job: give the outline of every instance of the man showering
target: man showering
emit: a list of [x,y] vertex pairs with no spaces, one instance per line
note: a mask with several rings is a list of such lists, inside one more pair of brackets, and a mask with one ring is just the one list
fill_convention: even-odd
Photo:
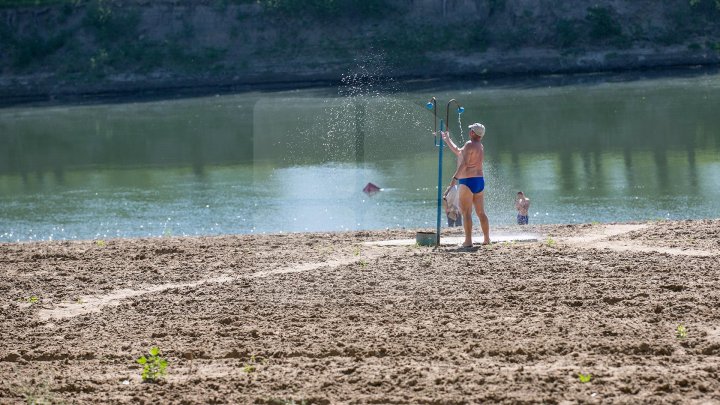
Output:
[[[472,211],[474,206],[476,214],[479,218],[484,238],[483,245],[490,244],[489,227],[489,221],[484,209],[484,191],[485,185],[483,171],[484,149],[482,142],[485,132],[485,127],[479,123],[469,125],[469,140],[459,149],[461,153],[461,161],[450,183],[450,187],[454,186],[456,182],[460,185],[459,190],[460,209],[462,217],[465,237],[462,247],[472,247]],[[443,139],[449,138],[449,132],[443,132]]]

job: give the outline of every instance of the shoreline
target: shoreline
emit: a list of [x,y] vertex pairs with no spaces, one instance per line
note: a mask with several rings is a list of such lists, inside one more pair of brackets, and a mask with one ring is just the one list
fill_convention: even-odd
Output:
[[[172,235],[112,237],[85,239],[69,239],[0,241],[0,246],[43,244],[53,245],[84,244],[101,242],[104,244],[112,242],[146,242],[183,241],[190,243],[208,239],[237,239],[262,237],[263,238],[276,238],[293,237],[291,238],[344,236],[355,237],[371,237],[371,241],[383,240],[387,242],[415,239],[416,233],[436,233],[436,227],[365,229],[351,230],[305,231],[283,231],[273,232],[216,234],[198,235]],[[553,234],[565,236],[564,229],[591,227],[610,227],[638,225],[649,226],[656,224],[686,223],[693,224],[720,221],[720,217],[716,218],[705,217],[689,219],[658,219],[619,221],[583,223],[551,223],[533,224],[520,226],[513,224],[491,226],[491,236],[499,233],[503,240],[510,236],[523,234],[530,235],[539,238],[533,242],[542,242]],[[441,229],[441,238],[449,238],[454,239],[464,235],[461,227],[448,227],[444,224]],[[473,229],[473,237],[483,236],[476,222]],[[505,241],[492,240],[491,244],[505,243]],[[474,247],[481,247],[475,238]],[[391,244],[387,246],[398,246],[406,244]],[[448,247],[445,243],[440,243],[444,249]]]
[[[241,81],[236,77],[224,80],[182,77],[157,81],[147,80],[113,81],[99,84],[45,83],[33,78],[3,78],[0,82],[0,108],[40,107],[62,105],[84,105],[158,101],[172,99],[195,98],[255,92],[276,92],[344,86],[341,76],[322,76],[310,79],[294,78],[290,77],[286,80],[257,80]],[[596,70],[592,69],[540,70],[530,72],[518,71],[479,73],[439,73],[432,76],[412,74],[375,77],[375,82],[393,82],[405,91],[442,87],[444,82],[460,82],[477,83],[487,87],[514,86],[529,86],[588,84],[599,83],[609,78],[621,81],[641,80],[659,78],[692,77],[700,75],[716,74],[720,73],[720,62],[711,62],[706,64],[687,63],[653,66],[622,66]],[[12,85],[7,83],[21,81],[26,85]],[[35,80],[35,84],[26,84]]]
[[[365,239],[368,243],[383,242],[399,242],[397,243],[385,243],[377,246],[405,246],[408,239],[415,239],[416,233],[435,233],[436,229],[427,227],[412,228],[365,229],[359,230],[275,232],[173,236],[142,236],[81,239],[28,240],[16,241],[0,241],[0,246],[60,245],[67,246],[74,244],[100,244],[105,245],[109,243],[157,243],[161,244],[165,242],[196,243],[206,240],[273,238],[288,238],[292,239],[345,237]],[[542,243],[553,237],[572,237],[575,229],[608,227],[621,229],[637,227],[642,229],[658,225],[672,226],[686,224],[693,226],[708,224],[720,225],[720,217],[714,218],[639,220],[583,223],[553,223],[533,224],[520,226],[515,224],[491,226],[491,237],[498,234],[501,240],[491,240],[492,245],[507,243],[509,237],[524,235],[532,236],[536,239],[520,238],[517,242]],[[464,235],[461,227],[448,228],[444,224],[441,230],[441,238],[455,239]],[[483,247],[476,238],[483,236],[476,222],[473,231],[475,249]],[[455,247],[442,242],[440,248],[450,248]],[[662,244],[677,247],[679,242]],[[425,248],[435,248],[435,245],[422,247]],[[717,237],[720,238],[719,228]],[[716,254],[720,256],[720,249]],[[720,240],[717,247],[720,248]]]

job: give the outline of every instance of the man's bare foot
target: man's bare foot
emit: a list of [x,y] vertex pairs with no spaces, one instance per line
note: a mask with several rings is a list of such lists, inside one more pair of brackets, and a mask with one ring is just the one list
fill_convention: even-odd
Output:
[[481,244],[484,245],[489,245],[491,243],[489,239],[487,240],[486,240]]
[[465,248],[469,248],[473,247],[473,245],[471,241],[469,244],[464,243],[459,247]]
[[468,252],[472,252],[477,250],[478,248],[472,245],[473,244],[469,245],[461,244],[457,246],[457,251]]

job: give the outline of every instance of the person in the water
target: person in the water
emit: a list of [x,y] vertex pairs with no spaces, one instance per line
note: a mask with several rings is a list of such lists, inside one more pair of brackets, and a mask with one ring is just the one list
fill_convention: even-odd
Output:
[[528,225],[529,221],[529,215],[530,199],[526,197],[522,191],[517,192],[517,198],[515,203],[515,207],[518,212],[517,217],[517,225]]
[[[479,219],[484,238],[483,244],[490,244],[489,221],[484,208],[484,192],[485,184],[483,172],[484,149],[482,144],[482,140],[485,134],[485,127],[479,123],[469,125],[469,140],[459,149],[461,153],[460,164],[452,178],[450,185],[451,187],[459,182],[459,203],[462,216],[465,238],[462,247],[472,247],[472,212],[473,206]],[[449,132],[445,132],[442,137],[449,137]]]

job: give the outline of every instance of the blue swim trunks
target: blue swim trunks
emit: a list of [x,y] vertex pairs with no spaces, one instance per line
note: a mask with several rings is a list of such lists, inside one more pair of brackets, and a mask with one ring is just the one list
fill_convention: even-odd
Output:
[[463,178],[458,180],[459,184],[463,184],[469,188],[473,194],[481,193],[484,189],[485,182],[484,181],[484,177],[471,177],[469,178]]
[[518,214],[517,217],[517,221],[518,225],[528,225],[529,220],[529,216],[525,216]]

